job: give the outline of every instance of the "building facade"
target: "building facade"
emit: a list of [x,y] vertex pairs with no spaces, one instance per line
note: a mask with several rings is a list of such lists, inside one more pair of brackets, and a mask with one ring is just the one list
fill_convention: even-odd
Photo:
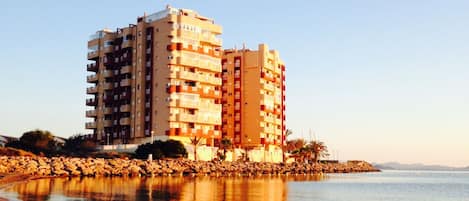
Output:
[[85,115],[93,120],[85,124],[87,129],[92,130],[91,138],[103,145],[116,144],[137,144],[148,142],[152,139],[176,139],[188,143],[194,138],[202,139],[200,144],[213,145],[215,140],[221,138],[221,113],[222,107],[221,100],[222,96],[221,87],[222,83],[221,74],[222,40],[216,36],[222,34],[222,28],[211,19],[202,16],[192,10],[167,7],[162,11],[149,15],[138,17],[136,24],[131,24],[127,27],[119,28],[115,31],[106,29],[96,32],[88,42],[88,60],[92,61],[87,66],[87,71],[92,72],[86,79],[92,85],[86,89],[90,97],[86,101],[86,105],[92,107]]
[[251,158],[264,158],[260,161],[277,161],[282,160],[281,149],[285,139],[285,66],[277,51],[268,49],[267,45],[261,43],[256,51],[249,50],[244,48],[240,50],[234,49],[224,50],[222,61],[222,80],[223,84],[222,89],[222,102],[223,106],[222,113],[222,135],[230,139],[236,147],[253,150],[260,150],[257,154],[253,152]]

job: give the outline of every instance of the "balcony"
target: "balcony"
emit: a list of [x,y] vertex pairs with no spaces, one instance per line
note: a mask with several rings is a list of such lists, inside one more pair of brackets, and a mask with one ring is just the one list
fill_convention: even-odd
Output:
[[202,130],[198,129],[184,128],[170,128],[170,129],[166,131],[166,135],[171,136],[197,136],[201,137],[202,135]]
[[187,108],[197,108],[199,107],[199,103],[198,101],[186,100],[182,100],[178,99],[180,100],[172,101],[170,102],[170,106],[176,107]]
[[178,114],[176,120],[180,122],[192,122],[192,123],[197,121],[197,117],[196,115],[181,113],[182,114]]
[[270,127],[264,127],[264,132],[267,133],[274,133],[274,128]]
[[197,87],[188,86],[184,85],[172,85],[167,88],[167,92],[170,93],[176,92],[181,93],[181,92],[194,93],[199,93],[199,91]]
[[123,48],[132,47],[132,40],[125,40],[124,42],[123,40],[122,47]]
[[262,119],[263,121],[271,123],[275,123],[275,119],[272,117],[267,116],[263,116]]
[[123,100],[129,100],[131,97],[130,93],[131,95],[131,93],[127,91],[123,91],[125,92],[122,92],[121,96],[120,94],[120,99]]
[[113,52],[113,47],[112,46],[108,46],[104,48],[104,53],[109,53]]
[[97,111],[95,110],[89,110],[87,111],[86,112],[86,117],[96,117],[97,115]]
[[272,75],[264,72],[261,73],[261,78],[263,78],[269,81],[276,82],[276,78]]
[[[193,59],[189,55],[188,57],[182,56],[184,57],[177,57],[176,60],[176,64],[190,66],[192,66],[217,72],[221,72],[221,64],[222,63],[218,62],[217,63],[205,60]],[[175,61],[170,61],[173,62]]]
[[91,64],[87,64],[87,71],[96,72],[98,71],[98,67],[97,63],[89,63]]
[[112,108],[108,107],[105,107],[103,110],[103,112],[105,115],[112,114],[113,113]]
[[201,97],[210,98],[221,98],[221,94],[220,91],[212,90],[202,90],[201,88],[200,93]]
[[122,105],[120,108],[120,112],[130,112],[131,110],[130,104],[125,104],[127,105]]
[[128,78],[121,80],[120,85],[120,86],[124,87],[125,86],[130,86],[131,84],[131,82],[129,78]]
[[88,98],[90,99],[86,99],[86,105],[89,106],[96,106],[97,105],[97,101],[93,98]]
[[104,77],[112,77],[114,74],[112,70],[105,70],[103,73]]
[[267,83],[263,83],[263,87],[265,90],[272,91],[272,92],[275,91],[275,86],[272,84]]
[[177,72],[176,76],[178,77],[176,78],[187,80],[191,80],[198,81],[198,74],[187,71],[180,71],[178,72]]
[[109,90],[113,88],[113,87],[111,83],[104,83],[104,84],[103,86],[104,90]]
[[88,52],[87,57],[88,60],[92,60],[98,58],[99,56],[99,52],[97,51],[91,51],[93,52]]
[[123,74],[131,73],[132,69],[132,66],[128,65],[123,67],[122,67],[120,71],[122,75]]
[[274,65],[270,63],[267,62],[266,64],[265,62],[263,67],[266,69],[270,70],[271,71],[275,71]]
[[96,129],[97,127],[97,126],[96,122],[88,122],[85,124],[85,128],[88,129]]
[[91,75],[88,75],[87,78],[87,82],[90,83],[94,83],[98,82],[98,76],[95,74]]
[[215,35],[211,34],[206,35],[202,34],[202,36],[201,34],[199,40],[207,42],[216,46],[221,46],[222,44],[222,39],[220,38],[215,37]]
[[130,125],[131,121],[130,123],[130,118],[128,117],[124,118],[121,118],[119,122],[121,126],[122,125]]
[[217,85],[221,85],[222,83],[222,79],[218,77],[216,77],[212,75],[205,74],[203,75],[199,75],[198,81],[199,80],[201,82],[210,83],[208,84]]
[[112,121],[113,120],[104,120],[103,124],[105,128],[106,127],[112,127],[113,126]]
[[94,87],[88,87],[87,90],[87,94],[96,94],[98,92],[98,88],[96,86]]
[[282,125],[282,119],[278,118],[277,119],[276,117],[275,122],[277,125]]

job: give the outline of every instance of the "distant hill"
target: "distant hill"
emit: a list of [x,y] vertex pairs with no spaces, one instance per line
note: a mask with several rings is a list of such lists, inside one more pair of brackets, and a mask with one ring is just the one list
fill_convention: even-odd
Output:
[[418,163],[412,164],[403,164],[395,162],[390,162],[386,163],[380,163],[382,164],[375,163],[373,164],[376,168],[384,170],[424,170],[443,171],[469,171],[469,166],[460,168],[438,165],[426,165]]

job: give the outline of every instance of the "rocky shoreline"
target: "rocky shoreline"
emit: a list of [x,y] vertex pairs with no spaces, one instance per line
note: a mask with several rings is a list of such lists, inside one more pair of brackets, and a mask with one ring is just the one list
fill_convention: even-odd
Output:
[[370,172],[380,171],[365,161],[351,161],[343,163],[327,163],[309,164],[296,162],[287,164],[277,163],[239,162],[199,161],[193,161],[185,159],[161,160],[156,160],[150,161],[134,159],[113,159],[53,157],[51,158],[40,157],[0,156],[0,174],[23,174],[37,176],[83,176],[87,177],[112,176],[192,176],[243,176],[266,175],[283,175],[306,174],[337,173]]

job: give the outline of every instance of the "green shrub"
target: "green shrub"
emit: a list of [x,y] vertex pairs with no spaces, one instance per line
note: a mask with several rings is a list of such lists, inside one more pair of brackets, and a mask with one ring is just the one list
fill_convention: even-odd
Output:
[[87,156],[91,153],[95,151],[96,151],[96,144],[91,139],[87,139],[81,138],[83,137],[79,135],[75,135],[70,137],[66,140],[63,150],[64,154],[71,156]]
[[170,158],[187,157],[187,152],[184,146],[180,141],[172,140],[163,141],[157,140],[152,143],[148,143],[144,144],[138,146],[135,152],[135,156],[138,158],[142,159],[146,159],[150,153],[151,154],[152,154],[154,159],[159,159],[167,157]]
[[6,144],[7,147],[11,147],[28,151],[41,155],[48,155],[46,156],[56,155],[59,148],[57,144],[54,139],[54,136],[48,131],[36,130],[32,130],[34,131],[29,131],[25,133],[20,137],[19,141],[14,141]]

